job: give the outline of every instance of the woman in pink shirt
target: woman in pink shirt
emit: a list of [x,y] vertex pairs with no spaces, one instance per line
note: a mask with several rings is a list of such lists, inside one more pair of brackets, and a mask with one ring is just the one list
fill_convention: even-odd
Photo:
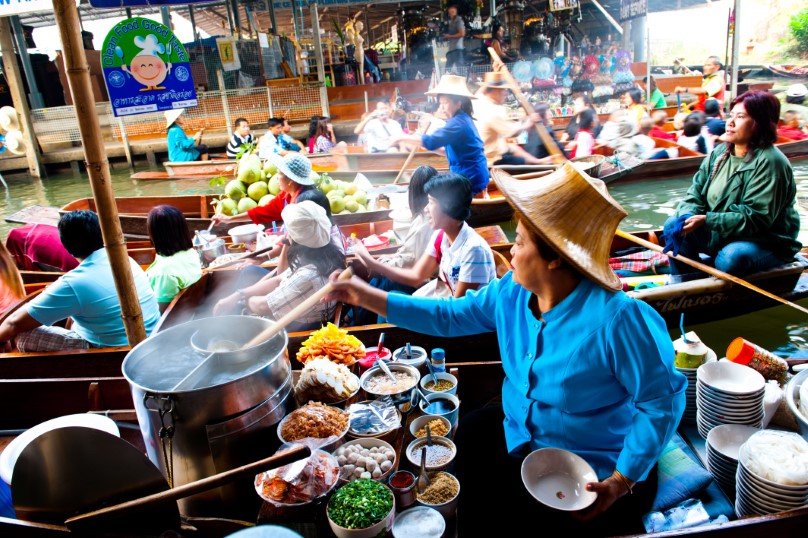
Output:
[[588,156],[592,155],[595,144],[595,140],[592,132],[595,126],[597,120],[597,116],[593,109],[586,108],[579,115],[579,128],[574,140],[568,145],[567,149],[570,153],[570,158]]

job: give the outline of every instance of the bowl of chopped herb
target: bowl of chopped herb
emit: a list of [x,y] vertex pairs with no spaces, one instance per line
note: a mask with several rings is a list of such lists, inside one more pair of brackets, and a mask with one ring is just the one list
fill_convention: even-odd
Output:
[[419,385],[426,394],[435,393],[441,393],[456,394],[458,380],[454,375],[444,372],[438,372],[422,377]]
[[389,487],[381,482],[369,479],[356,479],[336,490],[329,500],[327,507],[327,514],[330,528],[337,538],[371,538],[391,532],[393,524],[395,511],[395,502],[393,494]]
[[458,479],[450,473],[442,471],[428,473],[430,480],[430,485],[425,488],[423,492],[417,492],[416,499],[418,505],[434,508],[443,515],[446,520],[455,515],[459,500],[460,486]]

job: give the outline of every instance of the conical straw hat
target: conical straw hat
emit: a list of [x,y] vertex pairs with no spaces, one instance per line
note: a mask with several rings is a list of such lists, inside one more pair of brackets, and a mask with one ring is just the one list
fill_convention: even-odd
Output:
[[172,109],[164,112],[164,116],[166,120],[166,129],[168,129],[184,111],[184,109]]
[[492,169],[492,177],[499,189],[517,211],[521,213],[538,236],[581,273],[606,289],[617,291],[622,289],[621,282],[609,265],[610,246],[619,222],[627,216],[627,212],[608,194],[606,186],[601,180],[592,178],[568,162],[558,170],[547,176],[526,180],[518,180],[502,170]]
[[429,91],[425,92],[426,95],[454,95],[462,97],[467,97],[473,99],[477,98],[468,89],[464,77],[455,75],[443,75],[440,80],[437,86]]
[[10,131],[18,131],[20,128],[18,115],[15,109],[10,106],[0,107],[0,126],[3,130]]
[[26,153],[26,146],[21,132],[17,130],[13,130],[6,133],[5,138],[5,146],[13,155],[20,155]]

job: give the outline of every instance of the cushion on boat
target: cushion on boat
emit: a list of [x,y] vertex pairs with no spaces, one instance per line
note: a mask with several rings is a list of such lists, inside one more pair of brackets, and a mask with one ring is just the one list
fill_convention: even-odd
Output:
[[663,511],[687,499],[698,496],[713,480],[712,475],[689,453],[690,449],[677,432],[664,450],[658,462],[658,485],[657,494],[652,507],[652,511]]

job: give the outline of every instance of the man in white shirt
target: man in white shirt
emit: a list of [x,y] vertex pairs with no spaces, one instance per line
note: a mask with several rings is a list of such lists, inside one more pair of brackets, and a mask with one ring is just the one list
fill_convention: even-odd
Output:
[[404,134],[400,124],[396,121],[390,118],[390,104],[385,100],[379,100],[376,104],[376,108],[374,112],[366,116],[356,127],[354,131],[356,135],[364,134],[365,140],[365,147],[369,153],[386,152],[394,152],[399,151],[399,147],[390,145],[391,140],[401,137]]
[[541,160],[533,156],[516,143],[509,143],[508,139],[513,138],[523,131],[530,128],[535,124],[537,116],[528,116],[522,121],[515,121],[509,118],[504,105],[508,92],[507,82],[501,72],[486,72],[483,83],[477,93],[478,98],[472,101],[474,109],[474,121],[485,146],[485,154],[489,165],[505,164],[509,165],[542,164]]
[[278,140],[282,134],[283,124],[283,120],[276,118],[270,118],[268,121],[268,130],[261,138],[258,143],[258,154],[261,159],[265,160],[277,155],[284,155],[286,152],[281,153],[282,148]]

